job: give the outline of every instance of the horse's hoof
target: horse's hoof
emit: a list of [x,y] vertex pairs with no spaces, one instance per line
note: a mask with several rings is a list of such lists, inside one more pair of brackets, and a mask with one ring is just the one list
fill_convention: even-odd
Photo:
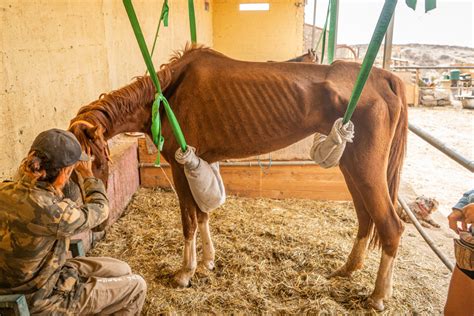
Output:
[[204,267],[210,271],[214,271],[215,269],[215,265],[214,260],[203,260],[203,263]]
[[377,311],[383,311],[385,307],[384,306],[383,299],[377,299],[372,297],[368,297],[365,303],[366,306],[364,307],[368,308],[372,308]]
[[338,277],[349,278],[351,276],[352,272],[353,271],[347,271],[347,270],[344,266],[340,268],[333,272],[328,276],[329,278]]
[[180,270],[180,271],[177,272],[174,277],[174,280],[178,287],[187,288],[191,287],[191,280],[192,274],[185,272],[184,272]]

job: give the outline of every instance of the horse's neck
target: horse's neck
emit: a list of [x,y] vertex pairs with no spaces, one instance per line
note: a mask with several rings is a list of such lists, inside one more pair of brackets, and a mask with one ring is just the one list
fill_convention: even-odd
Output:
[[151,111],[155,93],[153,86],[141,84],[140,82],[136,82],[123,90],[128,93],[123,93],[121,88],[109,96],[104,97],[106,105],[100,110],[96,117],[104,117],[102,121],[105,132],[104,136],[109,139],[118,134],[126,132],[145,132],[151,122]]
[[147,111],[143,109],[140,110],[141,113],[127,113],[126,117],[123,117],[120,121],[116,121],[106,127],[106,132],[104,135],[107,140],[119,134],[127,132],[140,132],[144,133],[147,132],[147,122],[149,122],[151,115],[151,110]]

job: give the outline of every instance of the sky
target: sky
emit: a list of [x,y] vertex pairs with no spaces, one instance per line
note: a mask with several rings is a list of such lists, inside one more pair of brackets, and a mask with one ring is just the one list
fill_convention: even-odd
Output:
[[[393,43],[398,44],[416,43],[425,44],[456,45],[474,48],[474,0],[438,0],[436,9],[424,14],[424,0],[418,0],[417,10],[413,11],[405,4],[405,0],[399,0],[395,14],[394,36]],[[337,40],[338,44],[368,44],[385,0],[340,0],[338,35]],[[326,16],[328,0],[317,0],[316,25],[322,27]],[[305,11],[305,22],[312,25],[314,0],[307,0]]]

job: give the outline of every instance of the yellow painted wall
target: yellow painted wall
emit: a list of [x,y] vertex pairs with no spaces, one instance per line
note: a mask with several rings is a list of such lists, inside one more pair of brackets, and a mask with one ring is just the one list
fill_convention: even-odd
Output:
[[[87,104],[96,99],[100,94],[120,87],[130,82],[132,77],[145,73],[145,67],[121,1],[117,0],[0,0],[0,180],[11,177],[21,160],[25,156],[34,137],[43,130],[55,127],[67,128],[69,121],[81,106]],[[189,37],[189,27],[187,13],[187,0],[170,0],[170,27],[161,29],[158,50],[155,54],[154,60],[156,65],[165,62],[173,50],[183,48]],[[146,39],[151,43],[161,9],[161,1],[133,0]],[[204,11],[204,1],[195,1],[199,42],[212,46],[212,0],[209,12]]]
[[[233,58],[252,61],[265,61],[270,60],[279,61],[289,59],[302,54],[303,46],[304,0],[270,0],[266,1],[258,0],[214,0],[213,35],[214,49],[223,53]],[[239,11],[239,3],[258,3],[265,2],[270,4],[270,11]]]

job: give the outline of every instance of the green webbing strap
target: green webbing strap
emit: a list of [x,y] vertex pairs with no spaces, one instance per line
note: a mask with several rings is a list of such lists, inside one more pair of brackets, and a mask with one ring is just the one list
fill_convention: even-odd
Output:
[[161,12],[159,21],[155,35],[151,52],[151,57],[153,56],[160,28],[162,20],[165,27],[168,27],[169,8],[168,4],[168,0],[164,0]]
[[353,90],[349,102],[346,112],[343,119],[343,124],[346,124],[352,116],[362,92],[364,86],[367,80],[376,57],[396,7],[397,0],[386,0],[373,34],[365,56]]
[[192,0],[188,0],[188,4],[189,18],[190,29],[191,39],[192,43],[197,43],[196,27],[196,23],[194,5],[194,1]]
[[336,0],[330,0],[330,17],[329,28],[328,49],[328,64],[331,64],[333,62],[335,54],[336,42],[336,25],[337,19],[338,1]]
[[[142,32],[135,12],[131,0],[123,0],[124,5],[134,32],[144,60],[154,85],[157,91],[152,109],[152,129],[153,141],[160,151],[163,145],[163,139],[161,135],[161,123],[159,115],[159,106],[162,101],[174,135],[183,152],[187,149],[187,145],[185,139],[178,122],[174,114],[165,97],[163,96],[159,80],[153,64]],[[155,163],[159,164],[160,156],[158,153],[157,162]]]
[[[168,0],[164,0],[160,17],[159,21],[155,35],[151,52],[151,57],[153,57],[158,36],[162,20],[165,27],[168,27],[168,19],[169,11]],[[145,77],[148,73],[148,68],[145,73]]]
[[[436,8],[436,0],[425,0],[425,13],[430,11]],[[417,0],[406,0],[406,4],[415,11],[417,4]]]
[[331,2],[329,0],[327,11],[325,23],[321,34],[316,47],[315,49],[316,53],[322,37],[322,45],[321,58],[321,62],[319,63],[323,64],[325,52],[326,44],[326,37],[328,21],[329,21],[330,7]]

